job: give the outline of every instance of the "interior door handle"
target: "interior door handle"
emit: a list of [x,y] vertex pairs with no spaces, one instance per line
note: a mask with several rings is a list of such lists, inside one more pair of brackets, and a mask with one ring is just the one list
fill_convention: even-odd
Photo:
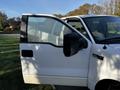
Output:
[[31,50],[22,50],[21,53],[23,57],[33,57],[33,51]]

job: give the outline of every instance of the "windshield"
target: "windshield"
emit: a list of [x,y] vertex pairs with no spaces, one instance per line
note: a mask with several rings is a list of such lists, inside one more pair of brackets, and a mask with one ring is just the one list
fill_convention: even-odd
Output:
[[100,44],[107,43],[112,43],[110,44],[115,43],[120,43],[120,19],[119,17],[111,16],[100,16],[98,17],[91,17],[83,18],[83,19],[86,24],[92,35],[95,40],[95,42]]

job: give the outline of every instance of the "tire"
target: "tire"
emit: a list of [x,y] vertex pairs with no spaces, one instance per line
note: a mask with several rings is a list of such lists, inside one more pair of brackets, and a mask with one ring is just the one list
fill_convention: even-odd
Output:
[[95,88],[95,90],[120,90],[120,82],[113,81],[109,80],[105,81],[102,81],[98,82],[98,83]]

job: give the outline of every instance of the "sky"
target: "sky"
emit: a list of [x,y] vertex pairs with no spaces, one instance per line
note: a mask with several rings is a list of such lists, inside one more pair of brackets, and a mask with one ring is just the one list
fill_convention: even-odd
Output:
[[8,16],[9,17],[14,17],[21,16],[22,13],[35,13],[50,14],[65,14],[72,10],[76,9],[77,8],[81,5],[82,5],[86,3],[93,4],[98,3],[97,1],[99,0],[1,0],[0,3],[0,11],[1,11],[5,12]]

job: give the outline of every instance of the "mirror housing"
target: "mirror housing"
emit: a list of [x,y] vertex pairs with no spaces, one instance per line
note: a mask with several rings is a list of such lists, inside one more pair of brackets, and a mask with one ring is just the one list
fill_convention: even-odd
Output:
[[64,54],[66,57],[69,57],[76,54],[78,51],[88,47],[88,43],[87,40],[86,40],[81,36],[78,34],[74,32],[64,35],[64,44],[63,48]]

